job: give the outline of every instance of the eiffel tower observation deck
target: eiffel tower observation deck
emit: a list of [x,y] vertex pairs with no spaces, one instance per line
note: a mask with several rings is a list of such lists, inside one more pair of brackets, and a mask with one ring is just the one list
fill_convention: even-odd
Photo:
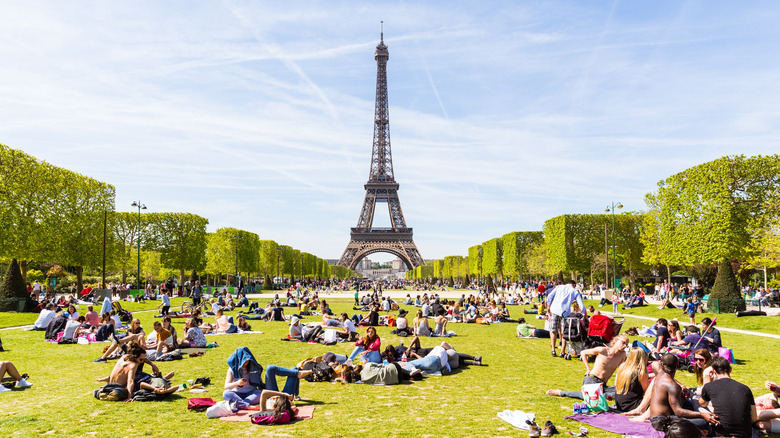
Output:
[[[387,62],[389,58],[388,49],[383,40],[383,32],[380,32],[380,42],[375,51],[375,59],[377,63],[377,77],[372,155],[369,179],[364,186],[366,193],[362,209],[356,227],[351,228],[351,238],[338,264],[354,270],[359,261],[371,253],[387,252],[398,256],[409,269],[422,265],[424,261],[413,241],[413,232],[411,227],[407,227],[398,196],[399,185],[394,178],[389,127],[389,115],[387,85]],[[387,204],[392,227],[372,227],[377,202]]]

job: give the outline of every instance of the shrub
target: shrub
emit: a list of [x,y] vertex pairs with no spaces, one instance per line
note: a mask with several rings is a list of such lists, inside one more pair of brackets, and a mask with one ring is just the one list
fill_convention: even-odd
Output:
[[733,271],[730,261],[724,258],[721,262],[717,274],[716,279],[709,297],[709,301],[717,300],[717,305],[708,303],[708,308],[718,309],[720,313],[731,313],[736,311],[745,310],[746,306],[741,294],[739,285]]
[[33,269],[28,269],[27,274],[27,281],[30,283],[37,281],[41,283],[44,281],[44,274],[41,270]]
[[28,295],[26,286],[16,259],[12,259],[2,283],[0,285],[0,310],[7,311],[16,310],[18,299],[27,299]]

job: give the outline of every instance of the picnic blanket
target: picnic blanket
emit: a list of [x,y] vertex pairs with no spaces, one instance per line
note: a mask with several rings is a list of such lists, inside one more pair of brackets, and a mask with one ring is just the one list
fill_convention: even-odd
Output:
[[637,422],[631,421],[629,417],[612,412],[603,412],[595,414],[575,414],[564,418],[581,422],[613,433],[651,438],[664,438],[664,433],[656,430],[647,422]]
[[207,333],[206,336],[228,335],[245,334],[264,334],[264,332],[260,331],[244,331],[240,329],[238,329],[238,331],[233,333],[229,333],[219,332],[221,333],[213,332]]
[[[233,415],[219,418],[223,421],[240,422],[251,422],[251,414],[259,412],[256,410],[240,410]],[[299,407],[295,407],[295,420],[301,420],[313,418],[313,414],[316,406],[303,406]]]
[[523,411],[519,410],[503,410],[505,411],[498,412],[497,416],[504,421],[519,429],[525,430],[529,430],[529,426],[526,422],[526,420],[533,422],[535,419],[535,413],[527,413]]

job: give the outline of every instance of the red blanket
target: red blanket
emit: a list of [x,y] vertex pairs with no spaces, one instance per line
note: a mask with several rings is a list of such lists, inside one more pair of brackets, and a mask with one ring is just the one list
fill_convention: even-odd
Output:
[[[226,421],[245,422],[251,422],[250,415],[259,411],[253,410],[240,410],[233,415],[225,417],[220,417],[220,420]],[[310,419],[313,418],[313,413],[315,409],[315,406],[303,406],[294,408],[295,412],[296,412],[295,419],[298,420]]]

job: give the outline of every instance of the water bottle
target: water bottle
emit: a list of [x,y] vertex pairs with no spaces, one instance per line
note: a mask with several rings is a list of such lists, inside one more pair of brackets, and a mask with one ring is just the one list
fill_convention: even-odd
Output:
[[406,352],[404,352],[401,359],[402,362],[407,362],[407,357],[405,353]]

